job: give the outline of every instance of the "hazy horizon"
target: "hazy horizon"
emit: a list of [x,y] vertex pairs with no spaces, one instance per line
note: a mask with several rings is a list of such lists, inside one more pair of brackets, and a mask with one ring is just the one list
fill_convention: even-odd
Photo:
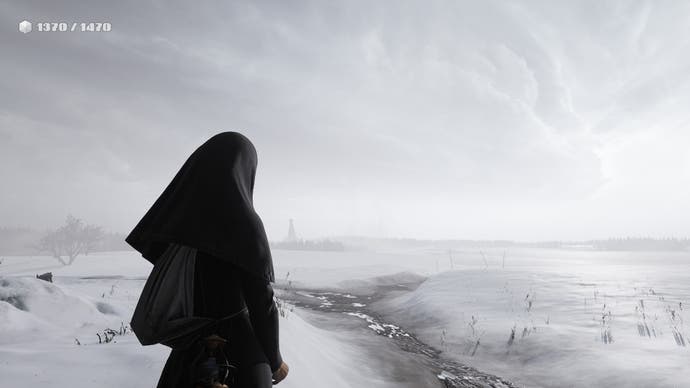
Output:
[[[157,1],[86,4],[69,1],[0,3],[0,33],[3,47],[0,112],[0,226],[56,227],[70,214],[115,232],[128,234],[194,149],[215,133],[231,130],[245,134],[255,143],[259,159],[254,202],[271,240],[281,240],[287,233],[288,219],[293,218],[299,235],[305,238],[350,235],[401,238],[535,241],[596,239],[612,237],[686,237],[690,228],[690,61],[690,2],[433,1],[429,2],[218,2],[172,6]],[[112,32],[18,32],[18,23],[22,21],[111,22]]]
[[[575,243],[579,242],[598,241],[621,239],[650,239],[659,241],[669,239],[682,240],[686,240],[690,239],[687,235],[674,235],[664,236],[642,235],[622,235],[600,236],[591,238],[579,239],[512,239],[483,238],[477,239],[465,238],[461,236],[457,237],[433,238],[422,238],[414,236],[380,236],[356,234],[338,234],[305,236],[297,231],[297,238],[305,240],[352,239],[393,240],[434,241],[471,241],[482,242],[503,241],[513,243],[521,244],[557,242],[562,242],[566,243],[571,242]],[[42,228],[26,225],[0,225],[0,229],[17,230],[28,230],[36,232],[46,232],[56,228],[65,223],[58,223]],[[289,241],[286,225],[285,233],[273,236],[269,236],[269,240],[273,242]],[[103,232],[114,235],[121,235],[125,237],[130,231],[120,231],[104,228]],[[103,227],[103,225],[96,221],[81,219],[85,223]]]

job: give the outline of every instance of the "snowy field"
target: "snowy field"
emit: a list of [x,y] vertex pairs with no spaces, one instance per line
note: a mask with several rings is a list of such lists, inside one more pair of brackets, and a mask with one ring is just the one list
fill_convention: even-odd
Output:
[[419,335],[424,342],[443,350],[445,355],[526,386],[573,387],[690,387],[690,346],[688,342],[690,314],[687,307],[690,302],[690,256],[686,253],[630,253],[523,250],[508,253],[504,261],[503,251],[461,255],[454,269],[432,276],[415,291],[391,299],[373,307],[389,318]]
[[[274,250],[277,282],[303,288],[372,291],[373,277],[408,272],[429,277],[415,291],[394,295],[371,307],[452,358],[525,386],[562,387],[678,387],[690,385],[690,347],[686,322],[690,303],[690,255],[686,253],[627,253],[514,249],[504,250],[361,252],[307,252]],[[79,257],[72,266],[63,267],[50,257],[4,257],[0,269],[0,372],[3,387],[45,382],[55,387],[122,387],[154,387],[169,350],[162,346],[141,347],[133,334],[118,335],[120,328],[128,322],[150,266],[134,252],[115,252]],[[314,323],[313,314],[296,310],[281,320],[281,349],[292,371],[281,387],[327,386],[332,387],[403,387],[378,373],[371,360],[363,359],[360,342]],[[38,281],[33,275],[52,270],[55,284]],[[118,332],[108,344],[99,344],[98,332],[104,339],[108,328]]]
[[[122,325],[127,325],[151,266],[133,252],[116,252],[79,257],[72,266],[63,267],[50,257],[3,257],[0,266],[0,378],[1,387],[16,387],[37,384],[48,384],[52,387],[154,387],[170,350],[161,345],[142,347],[132,333],[119,335]],[[290,366],[290,375],[279,386],[286,388],[326,386],[339,388],[352,387],[403,387],[408,386],[388,379],[375,369],[376,363],[364,359],[358,342],[341,333],[336,333],[315,327],[300,316],[300,311],[294,311],[281,318],[281,350],[284,358]],[[54,278],[54,285],[34,278],[35,274],[52,271]],[[112,329],[117,333],[109,343],[99,343],[99,334],[104,342],[107,329]]]

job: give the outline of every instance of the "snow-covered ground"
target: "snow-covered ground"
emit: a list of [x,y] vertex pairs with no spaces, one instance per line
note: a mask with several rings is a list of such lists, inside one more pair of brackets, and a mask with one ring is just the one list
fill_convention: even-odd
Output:
[[[686,253],[631,253],[524,250],[507,255],[504,263],[502,251],[460,256],[459,266],[465,268],[443,272],[430,277],[414,291],[385,301],[372,307],[419,336],[423,341],[445,351],[444,355],[526,386],[573,387],[690,387],[690,321],[690,256]],[[479,258],[483,265],[471,267]]]
[[[397,294],[370,307],[442,351],[443,355],[527,386],[575,387],[676,387],[690,385],[690,346],[687,342],[690,295],[690,255],[686,253],[624,253],[514,249],[506,252],[499,250],[372,252],[307,252],[274,250],[277,282],[303,288],[371,291],[374,277],[405,272],[429,277],[413,292]],[[4,257],[0,269],[0,305],[0,374],[3,387],[45,382],[55,386],[151,387],[156,383],[169,349],[162,346],[141,347],[133,334],[118,336],[109,344],[98,344],[96,333],[108,328],[117,330],[128,321],[151,266],[133,252],[115,252],[79,257],[72,266],[63,267],[50,257]],[[281,385],[286,388],[315,386],[350,387],[414,386],[381,373],[371,349],[364,353],[361,346],[372,339],[350,337],[353,333],[334,330],[332,325],[314,323],[318,316],[298,309],[281,320],[281,348],[292,372]],[[53,271],[55,284],[38,281],[33,275]],[[393,349],[380,350],[390,358]]]
[[[154,387],[169,352],[169,348],[159,345],[142,347],[133,334],[116,335],[111,343],[99,344],[98,334],[105,338],[104,330],[109,328],[118,332],[129,320],[151,266],[134,252],[116,252],[79,257],[72,266],[63,267],[50,257],[5,257],[0,267],[0,386],[6,387],[31,385],[35,383],[48,384],[53,387]],[[281,348],[284,358],[290,366],[290,375],[279,385],[285,388],[321,386],[337,387],[398,387],[406,385],[387,378],[376,367],[377,363],[365,357],[359,344],[346,334],[320,329],[303,319],[298,309],[281,318]],[[38,280],[33,276],[51,270],[54,277],[54,284]]]

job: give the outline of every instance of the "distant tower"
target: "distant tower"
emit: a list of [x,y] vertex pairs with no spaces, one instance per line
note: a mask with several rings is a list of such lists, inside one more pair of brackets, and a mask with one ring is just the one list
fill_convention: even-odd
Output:
[[293,219],[290,219],[289,222],[289,227],[288,231],[287,240],[289,242],[293,242],[297,240],[293,222]]

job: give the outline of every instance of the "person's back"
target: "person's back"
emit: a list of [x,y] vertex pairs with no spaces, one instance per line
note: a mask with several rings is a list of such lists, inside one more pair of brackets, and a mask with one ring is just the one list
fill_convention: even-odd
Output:
[[202,252],[198,252],[195,267],[195,315],[219,319],[232,315],[246,307],[249,314],[242,314],[230,320],[217,334],[229,340],[227,348],[230,357],[240,368],[263,362],[269,364],[272,371],[277,370],[283,362],[279,350],[278,311],[273,299],[274,293],[270,283],[226,261]]
[[[173,349],[162,373],[158,388],[191,387],[197,372],[189,372],[200,354],[205,354],[206,366],[214,373],[209,352],[216,352],[219,346],[247,377],[245,386],[268,387],[286,377],[289,368],[282,361],[278,347],[278,315],[270,283],[275,281],[270,248],[262,222],[253,205],[253,193],[258,154],[249,139],[237,132],[223,132],[212,137],[193,152],[163,192],[125,240],[152,264],[162,278],[150,277],[136,316],[139,329],[135,331],[142,344],[164,343]],[[179,271],[166,272],[174,264]],[[225,318],[239,312],[232,320]],[[159,295],[163,304],[155,303]],[[194,274],[190,264],[194,260]],[[192,274],[195,286],[191,287]]]
[[[234,317],[224,321],[220,325],[200,334],[202,338],[215,334],[228,341],[223,349],[229,362],[237,368],[236,387],[262,387],[272,385],[270,378],[273,372],[277,371],[283,363],[278,344],[278,312],[273,298],[274,294],[270,283],[226,261],[198,250],[195,262],[194,295],[194,316],[220,319],[233,315]],[[195,356],[195,348],[173,350],[161,374],[158,387],[172,387],[183,382],[187,384],[193,380],[189,366]],[[234,314],[244,310],[239,316]]]

